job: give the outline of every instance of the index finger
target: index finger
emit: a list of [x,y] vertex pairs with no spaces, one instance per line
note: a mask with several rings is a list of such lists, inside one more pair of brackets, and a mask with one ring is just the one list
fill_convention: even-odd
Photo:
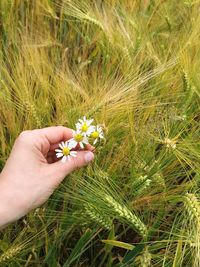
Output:
[[51,127],[45,127],[47,128],[33,130],[33,131],[37,131],[37,133],[42,135],[45,136],[48,141],[49,141],[50,145],[52,145],[69,139],[72,138],[73,134],[73,130],[69,128],[62,126],[53,126]]

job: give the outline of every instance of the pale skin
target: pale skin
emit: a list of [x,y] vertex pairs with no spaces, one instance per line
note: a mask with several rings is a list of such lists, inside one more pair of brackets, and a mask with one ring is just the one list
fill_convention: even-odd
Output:
[[8,224],[22,217],[30,211],[42,205],[49,197],[66,176],[76,169],[84,166],[94,159],[94,155],[90,146],[87,147],[87,150],[77,152],[77,157],[63,163],[55,158],[55,150],[60,142],[63,141],[69,140],[73,135],[72,129],[60,126],[46,128],[27,131],[22,132],[16,140],[9,157],[0,175],[0,229],[4,228]]

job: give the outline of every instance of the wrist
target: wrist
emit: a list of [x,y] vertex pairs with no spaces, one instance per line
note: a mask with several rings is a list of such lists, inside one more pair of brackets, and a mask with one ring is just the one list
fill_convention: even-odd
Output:
[[10,206],[9,202],[5,198],[3,194],[2,190],[0,190],[0,230],[5,227],[13,221],[14,221],[14,218],[12,218],[11,209],[10,211]]
[[20,210],[22,213],[22,209],[20,209],[19,205],[19,201],[15,195],[8,181],[4,180],[2,173],[0,176],[0,230],[7,226],[9,224],[15,221],[24,215],[25,214],[20,214]]

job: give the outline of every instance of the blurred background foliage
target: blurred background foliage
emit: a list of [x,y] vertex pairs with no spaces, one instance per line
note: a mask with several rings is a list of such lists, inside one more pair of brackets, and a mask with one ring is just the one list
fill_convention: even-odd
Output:
[[11,150],[14,140],[22,130],[57,125],[72,127],[79,117],[86,115],[105,125],[106,133],[106,145],[98,148],[95,162],[90,166],[75,172],[66,179],[47,203],[4,230],[0,234],[0,266],[10,266],[89,267],[148,266],[200,267],[200,209],[199,196],[200,174],[199,108],[200,98],[200,48],[199,44],[200,26],[200,1],[196,0],[181,1],[171,0],[76,0],[0,0],[0,169],[2,169]]

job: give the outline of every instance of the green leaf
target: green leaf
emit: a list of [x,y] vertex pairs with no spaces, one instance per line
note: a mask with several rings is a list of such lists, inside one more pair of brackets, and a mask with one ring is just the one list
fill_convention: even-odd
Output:
[[132,251],[128,252],[126,256],[124,258],[122,264],[124,264],[120,267],[126,266],[126,264],[130,263],[130,260],[132,264],[134,261],[134,260],[139,253],[140,255],[140,253],[143,249],[145,245],[143,244],[138,244]]
[[111,245],[117,247],[123,248],[129,250],[133,250],[134,248],[134,246],[130,244],[124,242],[113,240],[102,240],[103,243]]
[[87,248],[88,243],[91,241],[94,236],[93,236],[96,230],[90,231],[92,230],[88,229],[86,231],[81,237],[78,241],[77,243],[71,252],[71,253],[67,260],[64,264],[63,267],[69,267],[76,259],[82,255],[82,254]]

